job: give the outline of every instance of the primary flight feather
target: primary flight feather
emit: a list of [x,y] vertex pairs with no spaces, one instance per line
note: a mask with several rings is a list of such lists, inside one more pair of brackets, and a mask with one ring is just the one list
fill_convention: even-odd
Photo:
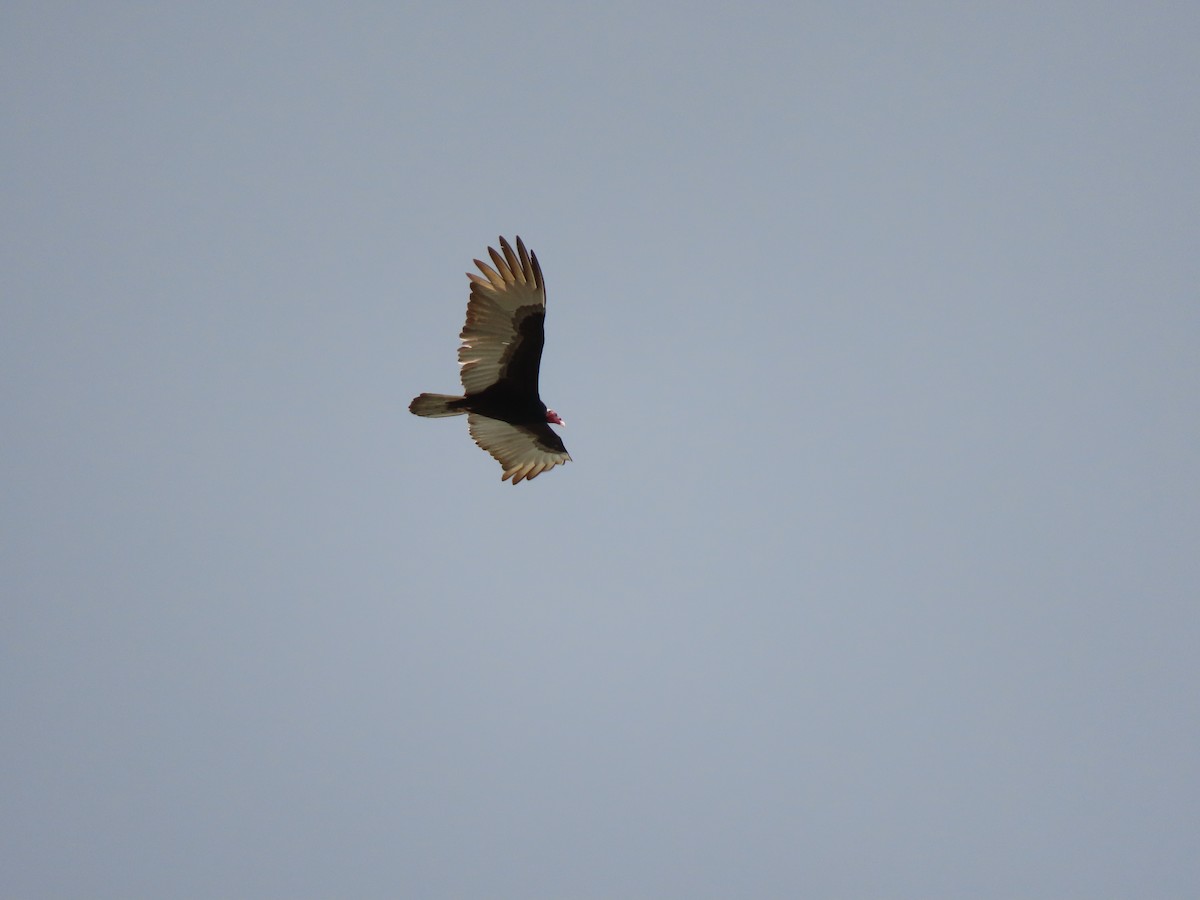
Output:
[[539,395],[538,378],[544,340],[545,286],[537,257],[516,237],[516,253],[504,237],[500,237],[501,252],[487,248],[493,265],[473,260],[482,274],[467,273],[472,287],[458,354],[464,392],[463,396],[422,393],[411,402],[409,410],[418,416],[439,417],[467,414],[470,437],[504,467],[503,479],[516,484],[572,459],[558,435],[548,425],[564,425],[563,420],[543,403]]

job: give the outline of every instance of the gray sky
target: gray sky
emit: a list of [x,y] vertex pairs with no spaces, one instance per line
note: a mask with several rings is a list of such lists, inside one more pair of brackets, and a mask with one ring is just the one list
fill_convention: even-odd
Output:
[[[2,529],[0,894],[9,897],[1179,897],[1200,895],[1200,241],[1200,8],[1195,4],[614,4],[333,5],[5,3],[0,19],[3,110]],[[550,292],[541,395],[564,416],[573,463],[513,489],[457,420],[417,420],[405,408],[416,392],[454,390],[468,267],[502,233],[537,250]]]

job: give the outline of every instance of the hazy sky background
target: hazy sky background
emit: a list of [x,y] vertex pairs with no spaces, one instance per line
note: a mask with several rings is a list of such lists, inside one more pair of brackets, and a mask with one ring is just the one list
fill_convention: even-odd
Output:
[[[1200,895],[1200,11],[1196,3],[645,4],[8,4],[0,12],[3,131],[0,363],[3,384],[0,707],[0,895],[7,897],[681,897],[1162,898]],[[469,267],[499,235],[520,235],[540,255],[550,295],[541,395],[564,416],[573,463],[514,489],[457,420],[419,420],[405,411],[416,392],[453,390]]]

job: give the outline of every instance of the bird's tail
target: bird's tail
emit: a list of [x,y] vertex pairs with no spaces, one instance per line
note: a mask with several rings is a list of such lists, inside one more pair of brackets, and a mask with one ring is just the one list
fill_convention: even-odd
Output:
[[460,396],[426,393],[422,393],[411,402],[409,409],[415,415],[426,417],[444,417],[465,414],[468,410],[454,406],[456,401],[462,401],[464,397]]

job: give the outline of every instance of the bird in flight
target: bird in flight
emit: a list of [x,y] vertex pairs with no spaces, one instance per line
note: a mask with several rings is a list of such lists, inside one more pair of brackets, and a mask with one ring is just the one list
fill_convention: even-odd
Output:
[[516,484],[571,460],[563,442],[549,424],[564,425],[562,418],[542,402],[537,384],[544,341],[545,286],[537,255],[527,251],[520,237],[516,237],[516,253],[504,237],[499,237],[501,252],[487,248],[493,265],[473,260],[482,274],[468,273],[471,289],[458,355],[464,395],[421,393],[408,407],[413,414],[425,417],[468,416],[468,430],[475,443],[498,461],[504,470],[502,479]]

